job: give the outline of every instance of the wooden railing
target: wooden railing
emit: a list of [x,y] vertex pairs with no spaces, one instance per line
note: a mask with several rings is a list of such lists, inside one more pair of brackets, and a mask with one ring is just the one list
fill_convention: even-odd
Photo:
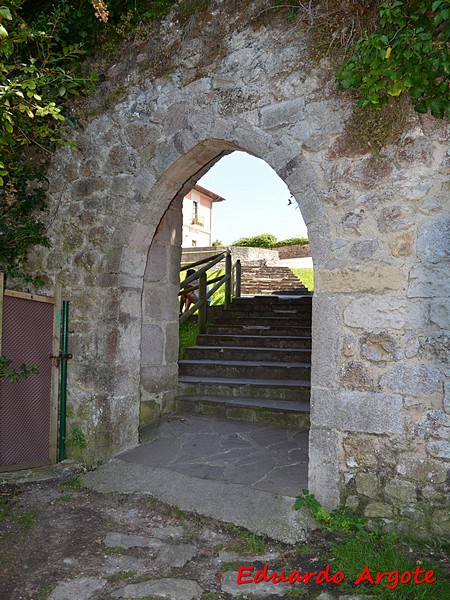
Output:
[[[181,315],[179,321],[181,325],[184,322],[198,310],[198,334],[205,333],[207,320],[207,300],[212,297],[214,293],[224,285],[225,287],[225,294],[224,305],[227,309],[231,303],[232,297],[239,297],[241,288],[241,265],[239,260],[232,266],[231,251],[227,250],[214,255],[210,255],[204,259],[183,265],[180,270],[182,272],[200,265],[204,265],[193,274],[180,283],[180,288],[179,297],[192,291],[198,290],[198,300],[185,312]],[[225,259],[225,274],[208,280],[207,272],[213,267]]]

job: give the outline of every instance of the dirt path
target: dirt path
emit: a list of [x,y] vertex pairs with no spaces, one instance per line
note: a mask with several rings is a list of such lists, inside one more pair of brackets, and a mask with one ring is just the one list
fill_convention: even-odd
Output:
[[[312,580],[308,584],[266,583],[237,585],[238,567],[254,566],[254,573],[268,565],[268,572],[319,572],[332,562],[332,544],[340,539],[335,535],[313,532],[307,543],[290,546],[262,538],[243,529],[181,511],[156,501],[147,495],[99,494],[81,488],[78,467],[66,467],[54,471],[50,480],[16,483],[13,478],[0,485],[0,600],[111,600],[118,598],[154,600],[164,598],[175,600],[222,600],[260,598],[315,598],[319,600],[350,599],[337,584],[323,582],[320,586]],[[430,586],[431,598],[440,598],[438,589]],[[364,598],[359,587],[352,599]],[[448,559],[444,555],[442,565],[448,570]]]
[[[149,497],[114,494],[101,495],[80,489],[77,473],[72,472],[51,480],[18,484],[11,482],[0,487],[0,599],[5,600],[76,600],[124,598],[165,598],[209,600],[244,597],[244,593],[235,583],[235,571],[239,565],[255,564],[260,567],[269,562],[272,568],[297,563],[294,548],[264,539],[240,529],[180,511],[155,501]],[[318,565],[314,556],[301,564],[307,570],[308,563]],[[276,594],[264,594],[265,598],[279,598],[282,589],[276,589]]]

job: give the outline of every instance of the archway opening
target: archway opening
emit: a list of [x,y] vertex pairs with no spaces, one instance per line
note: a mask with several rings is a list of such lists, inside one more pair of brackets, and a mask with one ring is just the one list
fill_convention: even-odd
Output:
[[[184,450],[170,463],[172,468],[208,478],[214,473],[219,477],[231,470],[227,461],[233,454],[235,471],[239,468],[239,457],[248,461],[248,454],[242,446],[252,446],[251,455],[256,454],[259,460],[254,463],[255,477],[266,480],[262,485],[271,491],[280,491],[281,480],[268,481],[265,474],[258,474],[257,469],[275,469],[294,482],[296,492],[307,485],[307,434],[309,423],[309,394],[311,367],[311,296],[290,269],[295,258],[291,254],[289,267],[281,266],[277,247],[240,246],[246,251],[242,256],[244,281],[253,268],[262,269],[264,281],[270,273],[272,287],[254,292],[244,287],[242,297],[233,301],[232,314],[216,313],[204,337],[198,337],[188,357],[178,363],[178,302],[179,270],[183,237],[183,201],[189,200],[189,220],[204,236],[206,223],[211,224],[211,209],[208,215],[201,194],[205,191],[219,196],[213,182],[214,170],[221,170],[223,181],[232,181],[245,194],[236,200],[241,209],[234,214],[235,228],[229,226],[225,244],[269,232],[274,223],[263,204],[278,199],[278,206],[289,210],[286,229],[279,227],[271,236],[277,241],[305,237],[306,229],[294,198],[287,187],[265,162],[265,169],[272,171],[275,192],[262,181],[261,168],[250,173],[248,160],[261,161],[241,152],[224,157],[218,156],[188,179],[175,195],[159,224],[150,247],[144,279],[141,360],[141,425],[145,440],[147,430],[165,414],[180,411],[197,416],[196,424],[199,440],[209,440],[203,450],[205,459],[213,453],[216,461],[224,460],[222,465],[203,465],[196,441],[179,441]],[[223,436],[211,436],[201,427],[212,427],[204,421],[211,416],[227,421]],[[298,284],[298,289],[289,290],[281,286],[283,267]],[[245,163],[238,178],[235,169],[221,169],[221,163],[236,161],[236,157]],[[284,457],[281,451],[274,452],[281,463],[271,464],[274,458],[268,449],[275,444],[284,444]],[[168,443],[162,426],[154,442]],[[194,246],[195,251],[215,253],[215,248]],[[264,213],[268,217],[265,222],[251,216]],[[294,488],[284,487],[281,492],[292,496]],[[251,201],[245,202],[252,191],[252,180],[256,191]],[[289,432],[281,439],[281,428]],[[257,423],[264,423],[263,430],[258,430]],[[208,233],[214,236],[214,225]],[[207,170],[206,178],[198,177]],[[209,189],[202,187],[207,181]],[[295,218],[297,225],[290,226]]]

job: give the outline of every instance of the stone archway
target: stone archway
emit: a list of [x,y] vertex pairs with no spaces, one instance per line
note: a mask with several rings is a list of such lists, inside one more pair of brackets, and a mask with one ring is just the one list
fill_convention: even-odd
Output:
[[[445,485],[448,462],[448,370],[445,348],[448,325],[448,194],[446,178],[447,145],[443,126],[429,118],[412,118],[409,130],[378,160],[369,155],[347,156],[335,146],[351,107],[336,95],[332,81],[294,58],[304,56],[304,41],[299,33],[244,24],[227,39],[222,52],[213,56],[206,72],[201,51],[192,54],[192,46],[203,44],[201,37],[179,50],[172,72],[155,76],[144,70],[146,58],[115,66],[107,75],[108,80],[91,101],[91,119],[78,134],[78,152],[62,151],[56,155],[50,175],[50,235],[53,249],[33,254],[29,265],[62,284],[64,297],[71,300],[71,351],[74,355],[69,374],[69,426],[80,426],[87,438],[86,459],[96,463],[137,443],[141,392],[147,401],[169,402],[174,356],[166,354],[167,336],[173,335],[174,320],[169,303],[162,312],[160,292],[169,297],[175,287],[174,271],[158,272],[158,265],[173,263],[175,251],[155,234],[164,214],[177,221],[176,201],[224,153],[240,148],[263,159],[283,178],[298,202],[309,232],[316,274],[314,306],[310,488],[327,507],[335,507],[340,500],[371,517],[429,522],[431,512],[437,531],[445,527]],[[126,94],[104,101],[113,83],[126,73]],[[155,364],[141,364],[143,347]]]

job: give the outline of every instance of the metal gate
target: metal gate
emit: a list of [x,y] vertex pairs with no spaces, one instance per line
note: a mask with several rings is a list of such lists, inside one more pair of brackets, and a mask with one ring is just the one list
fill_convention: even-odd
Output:
[[39,373],[30,375],[27,379],[14,382],[0,381],[0,471],[16,470],[56,462],[57,414],[57,400],[55,390],[57,380],[52,372],[52,357],[57,347],[57,339],[55,324],[55,299],[47,297],[5,290],[3,297],[2,323],[0,327],[1,343],[1,353],[13,360],[13,367],[22,363],[38,365]]

